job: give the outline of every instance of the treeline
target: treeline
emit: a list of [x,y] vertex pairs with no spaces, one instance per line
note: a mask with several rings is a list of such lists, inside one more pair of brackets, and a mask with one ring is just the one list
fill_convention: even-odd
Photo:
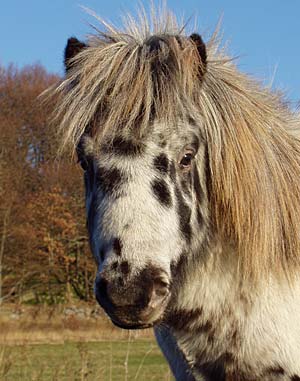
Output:
[[45,303],[53,304],[67,301],[73,297],[88,301],[92,298],[92,290],[95,267],[89,251],[85,223],[84,198],[81,172],[76,164],[69,158],[57,160],[58,138],[54,127],[49,121],[55,107],[55,102],[47,102],[47,106],[39,100],[39,96],[46,88],[60,80],[57,76],[47,73],[43,67],[36,65],[18,69],[13,66],[0,68],[0,302]]

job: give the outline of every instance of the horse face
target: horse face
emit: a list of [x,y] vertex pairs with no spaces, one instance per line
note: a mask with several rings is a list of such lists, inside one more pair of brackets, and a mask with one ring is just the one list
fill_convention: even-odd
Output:
[[87,223],[92,251],[97,263],[98,269],[95,284],[96,298],[115,324],[124,328],[139,328],[148,327],[160,321],[171,298],[173,290],[172,281],[182,260],[191,253],[203,238],[206,216],[202,207],[206,201],[206,193],[204,189],[205,148],[198,129],[189,122],[180,125],[176,133],[167,135],[164,126],[155,124],[150,135],[139,140],[130,136],[116,136],[97,144],[88,134],[82,137],[78,147],[79,160],[84,170],[86,201]]

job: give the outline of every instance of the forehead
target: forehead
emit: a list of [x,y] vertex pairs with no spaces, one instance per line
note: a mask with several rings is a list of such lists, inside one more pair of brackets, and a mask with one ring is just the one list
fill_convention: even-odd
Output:
[[181,148],[187,145],[193,146],[193,148],[198,149],[199,143],[203,140],[200,126],[201,122],[199,120],[198,124],[195,119],[191,118],[187,118],[186,120],[181,120],[173,125],[172,123],[170,127],[163,124],[157,124],[154,128],[152,135],[148,139],[156,142],[161,146],[168,147],[171,151],[172,149],[176,150]]
[[192,146],[196,150],[203,139],[200,126],[199,127],[200,122],[192,118],[188,118],[185,120],[181,120],[170,125],[166,123],[153,123],[146,132],[145,130],[142,135],[139,135],[138,131],[133,130],[114,130],[113,133],[108,133],[95,141],[90,138],[84,141],[85,150],[91,153],[96,150],[98,154],[114,153],[120,156],[138,157],[147,150],[149,152],[152,148],[155,152],[158,148],[176,152],[187,145]]

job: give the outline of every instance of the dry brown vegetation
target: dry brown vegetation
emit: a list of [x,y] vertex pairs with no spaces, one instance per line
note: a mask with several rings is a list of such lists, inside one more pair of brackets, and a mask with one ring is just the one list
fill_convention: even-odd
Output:
[[[63,343],[72,341],[77,342],[86,342],[116,340],[126,340],[128,336],[128,332],[114,327],[99,306],[95,305],[88,305],[84,302],[71,305],[45,306],[30,306],[7,304],[0,309],[0,345],[19,345],[45,343]],[[132,339],[149,339],[153,338],[152,330],[146,330],[140,331],[138,330],[131,333]]]
[[55,125],[50,127],[49,116],[53,111],[54,103],[42,104],[39,99],[39,95],[52,84],[57,82],[59,78],[46,72],[41,66],[35,65],[20,70],[12,66],[5,68],[0,66],[0,241],[0,303],[5,302],[55,305],[75,299],[90,301],[92,297],[92,289],[94,273],[94,266],[89,250],[85,227],[82,176],[77,166],[68,159],[55,160],[58,145]]
[[152,330],[136,331],[126,331],[115,328],[97,305],[89,305],[83,302],[69,305],[46,306],[48,305],[31,306],[12,304],[6,304],[0,308],[0,381],[19,381],[23,380],[36,381],[87,381],[140,380],[171,381],[171,373],[159,349],[154,341]]

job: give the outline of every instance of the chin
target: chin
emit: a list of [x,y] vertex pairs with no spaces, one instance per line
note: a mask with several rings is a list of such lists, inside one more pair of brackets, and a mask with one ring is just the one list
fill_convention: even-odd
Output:
[[119,328],[129,330],[134,330],[151,328],[156,324],[154,323],[130,323],[118,321],[111,319],[112,323]]
[[159,324],[160,324],[163,319],[164,314],[161,310],[160,312],[156,311],[156,313],[153,313],[151,317],[149,316],[148,316],[143,319],[140,315],[139,317],[135,316],[135,317],[123,315],[118,316],[114,314],[108,313],[108,315],[113,324],[118,327],[123,329],[130,330],[144,329],[151,328]]

